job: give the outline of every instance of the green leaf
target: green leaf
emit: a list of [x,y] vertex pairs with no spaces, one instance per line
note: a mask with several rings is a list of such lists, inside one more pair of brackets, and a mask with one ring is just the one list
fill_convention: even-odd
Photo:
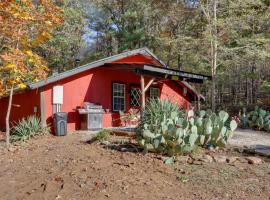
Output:
[[144,130],[143,132],[143,136],[144,138],[148,138],[152,139],[156,137],[155,136],[152,132],[148,130]]
[[224,111],[220,111],[219,114],[220,119],[225,123],[229,117],[229,114],[228,113]]
[[171,157],[167,158],[164,162],[165,164],[170,165],[174,163],[174,157]]
[[157,149],[159,147],[160,143],[160,139],[154,139],[154,148]]
[[235,131],[237,127],[237,122],[234,120],[233,119],[230,123],[230,127],[231,131]]
[[194,133],[190,134],[189,141],[189,143],[192,147],[194,145],[198,137],[197,133]]
[[200,138],[200,144],[203,145],[204,145],[205,139],[205,135],[201,135]]

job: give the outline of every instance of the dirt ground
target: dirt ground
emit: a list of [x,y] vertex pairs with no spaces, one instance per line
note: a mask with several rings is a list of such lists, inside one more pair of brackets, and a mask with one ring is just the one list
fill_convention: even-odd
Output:
[[[43,136],[31,140],[27,143],[21,146],[10,149],[10,151],[0,147],[0,200],[52,200],[56,199],[63,200],[69,200],[110,199],[116,200],[127,199],[142,200],[146,199],[151,200],[180,199],[253,199],[270,199],[270,162],[265,159],[265,163],[258,165],[251,165],[244,162],[238,161],[234,164],[220,163],[189,164],[185,162],[177,162],[172,165],[165,165],[158,155],[150,153],[145,155],[141,152],[125,152],[125,144],[121,149],[104,148],[104,145],[96,144],[90,144],[87,142],[89,135],[81,133],[82,134],[74,134],[63,137]],[[244,155],[240,155],[232,150],[221,154],[237,155],[244,159]],[[119,144],[122,141],[117,139]]]

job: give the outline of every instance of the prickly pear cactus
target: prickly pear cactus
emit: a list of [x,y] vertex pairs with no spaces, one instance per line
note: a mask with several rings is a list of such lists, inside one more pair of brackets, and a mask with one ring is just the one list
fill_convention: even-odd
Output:
[[242,128],[250,128],[258,130],[263,130],[269,132],[270,132],[270,112],[268,111],[263,110],[262,108],[256,107],[255,107],[254,111],[249,112],[247,115],[245,111],[240,115],[241,125]]
[[[155,109],[148,107],[149,113],[145,114],[152,120],[143,120],[140,125],[137,134],[138,143],[147,151],[153,151],[167,154],[167,155],[171,156],[188,152],[192,152],[197,146],[204,146],[210,144],[218,146],[225,146],[228,140],[233,134],[234,131],[237,127],[237,123],[233,120],[228,122],[229,116],[227,112],[221,111],[217,114],[210,111],[200,111],[197,115],[193,111],[189,111],[184,115],[176,110],[170,111],[170,112],[165,109],[164,105],[159,106],[155,104]],[[159,114],[157,119],[155,120],[157,113],[167,113],[163,115]],[[170,108],[173,106],[168,105],[165,107]],[[157,112],[153,111],[157,108]],[[269,127],[270,129],[270,122]]]

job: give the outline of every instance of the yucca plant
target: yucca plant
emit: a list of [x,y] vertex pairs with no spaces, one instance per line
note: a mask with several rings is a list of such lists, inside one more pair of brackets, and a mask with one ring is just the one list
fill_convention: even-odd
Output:
[[33,115],[26,118],[24,118],[18,122],[14,124],[11,130],[11,140],[12,142],[19,141],[25,141],[32,137],[36,135],[47,134],[50,132],[50,128],[46,126],[47,127],[42,127],[41,121],[39,117]]
[[141,122],[138,128],[138,132],[139,131],[143,129],[145,124],[147,124],[151,126],[151,130],[154,130],[152,131],[157,132],[160,127],[160,125],[164,120],[164,118],[167,119],[171,117],[171,113],[175,113],[175,115],[179,117],[184,115],[184,112],[186,111],[180,110],[179,106],[175,104],[168,100],[150,99],[152,100],[149,100],[147,105],[146,108],[143,113],[143,117],[141,120]]

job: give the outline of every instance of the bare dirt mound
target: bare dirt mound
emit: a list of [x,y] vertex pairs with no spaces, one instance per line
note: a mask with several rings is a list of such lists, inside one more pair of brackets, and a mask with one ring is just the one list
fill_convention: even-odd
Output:
[[113,199],[117,200],[122,199],[173,199],[268,199],[270,195],[270,164],[267,162],[260,165],[249,165],[241,162],[232,164],[206,163],[202,165],[189,164],[185,163],[176,163],[170,166],[164,164],[162,160],[156,154],[146,154],[131,152],[123,152],[109,148],[104,148],[104,145],[94,144],[90,144],[85,141],[85,135],[75,134],[64,137],[43,136],[32,140],[26,145],[22,147],[10,149],[10,152],[1,148],[0,167],[0,199],[7,200],[23,199],[34,200],[42,199],[47,200],[61,199],[66,200]]

